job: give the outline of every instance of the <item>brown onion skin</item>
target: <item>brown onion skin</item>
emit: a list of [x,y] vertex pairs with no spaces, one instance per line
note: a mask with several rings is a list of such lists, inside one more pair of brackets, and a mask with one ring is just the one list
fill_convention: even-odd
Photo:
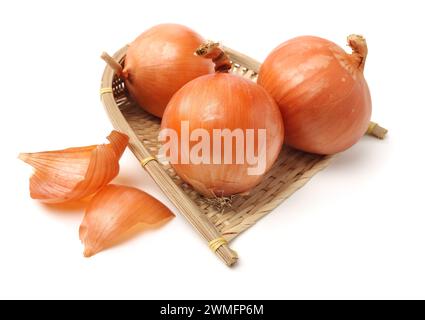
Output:
[[[190,131],[197,128],[207,129],[211,137],[213,129],[221,129],[226,128],[233,130],[239,128],[244,129],[267,129],[266,136],[267,149],[266,154],[266,173],[270,168],[278,156],[283,144],[284,134],[284,128],[279,109],[272,97],[261,87],[251,81],[236,75],[225,73],[219,73],[201,77],[188,83],[174,95],[167,107],[162,120],[161,129],[170,128],[176,130],[180,139],[181,135],[180,125],[181,121],[188,120],[190,124]],[[227,196],[248,191],[260,182],[263,175],[247,175],[248,164],[180,164],[172,164],[178,175],[197,190],[207,196]],[[256,139],[254,146],[255,154],[258,155],[258,144]],[[233,144],[233,157],[235,157],[235,144]],[[190,148],[196,143],[190,143]]]
[[215,72],[212,61],[197,57],[193,53],[204,40],[201,36],[187,27],[176,24],[160,24],[149,29],[136,38],[129,46],[125,58],[123,74],[126,86],[134,100],[145,110],[158,117],[162,117],[164,111],[173,94],[188,82],[200,76]]
[[357,60],[334,43],[321,38],[310,36],[303,36],[285,42],[272,51],[260,68],[258,82],[262,86],[272,95],[279,105],[285,124],[285,143],[293,147],[308,152],[320,154],[332,154],[340,152],[352,146],[363,136],[367,129],[371,115],[371,98],[368,86],[363,75],[363,68],[360,68]]

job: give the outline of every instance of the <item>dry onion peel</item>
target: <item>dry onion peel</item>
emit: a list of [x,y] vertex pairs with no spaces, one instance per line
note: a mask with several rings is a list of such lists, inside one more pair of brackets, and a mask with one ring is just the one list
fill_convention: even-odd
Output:
[[134,227],[140,224],[155,225],[174,217],[173,213],[163,204],[148,194],[138,189],[125,186],[110,184],[101,190],[91,199],[79,231],[80,239],[83,243],[85,247],[84,256],[89,257],[99,252],[115,243]]
[[30,179],[30,194],[32,198],[48,203],[62,203],[71,201],[80,200],[88,196],[93,194],[106,185],[119,173],[119,160],[128,144],[128,136],[117,131],[112,131],[107,138],[111,143],[105,144],[71,148],[62,150],[33,153],[21,153],[18,158],[29,164],[35,169],[34,173]]

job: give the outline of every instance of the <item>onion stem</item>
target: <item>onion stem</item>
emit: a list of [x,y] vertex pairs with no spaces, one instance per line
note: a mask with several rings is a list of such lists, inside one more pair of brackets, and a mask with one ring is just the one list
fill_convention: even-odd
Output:
[[358,35],[352,34],[347,37],[348,44],[351,48],[353,52],[352,52],[351,56],[356,63],[359,70],[363,71],[365,66],[366,58],[368,53],[368,49],[366,41],[364,37],[360,35]]
[[226,73],[232,68],[232,64],[229,57],[220,46],[220,44],[216,42],[210,41],[206,41],[195,51],[195,55],[206,58],[207,59],[211,59],[215,65],[215,72],[221,72]]

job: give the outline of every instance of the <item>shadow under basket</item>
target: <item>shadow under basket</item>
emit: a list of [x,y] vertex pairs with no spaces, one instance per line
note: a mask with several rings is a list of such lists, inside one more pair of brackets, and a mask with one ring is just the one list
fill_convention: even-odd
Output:
[[[129,147],[144,168],[148,172],[165,194],[199,233],[213,251],[229,266],[233,265],[238,259],[236,252],[229,248],[229,242],[270,212],[305,184],[318,172],[328,166],[333,157],[305,153],[285,146],[271,170],[265,175],[261,182],[247,195],[237,195],[232,198],[230,206],[226,201],[212,201],[204,197],[193,189],[182,180],[169,165],[165,165],[153,160],[159,149],[160,145],[157,139],[160,127],[160,119],[151,115],[138,106],[129,96],[124,83],[116,74],[113,68],[107,65],[102,78],[101,89],[101,98],[110,119],[115,129],[128,135],[130,139]],[[255,82],[260,64],[251,58],[229,48],[223,47],[233,63],[231,71]],[[367,132],[382,138],[387,131],[373,123]],[[128,47],[124,47],[113,56],[113,60],[122,63]],[[377,133],[373,130],[383,130]]]

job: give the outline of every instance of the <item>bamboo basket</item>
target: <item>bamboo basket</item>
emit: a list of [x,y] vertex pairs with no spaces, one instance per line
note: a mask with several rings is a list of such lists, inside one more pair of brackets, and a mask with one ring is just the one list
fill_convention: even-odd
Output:
[[[129,147],[144,168],[148,172],[165,194],[200,234],[218,256],[229,266],[233,265],[238,259],[237,253],[229,248],[229,242],[256,223],[260,219],[269,213],[281,203],[309,181],[315,174],[328,166],[334,156],[325,156],[306,153],[285,146],[273,167],[264,177],[262,181],[247,195],[237,195],[232,200],[231,206],[218,207],[183,182],[170,166],[161,164],[153,160],[158,151],[160,146],[157,140],[161,120],[149,114],[133,102],[129,96],[124,83],[116,74],[125,58],[127,47],[123,47],[112,58],[106,55],[102,56],[108,63],[104,72],[101,83],[101,99],[108,115],[115,129],[127,134],[130,139]],[[229,48],[224,47],[232,62],[231,72],[242,76],[256,82],[260,63],[247,56]],[[383,139],[386,130],[372,122],[367,133]]]

